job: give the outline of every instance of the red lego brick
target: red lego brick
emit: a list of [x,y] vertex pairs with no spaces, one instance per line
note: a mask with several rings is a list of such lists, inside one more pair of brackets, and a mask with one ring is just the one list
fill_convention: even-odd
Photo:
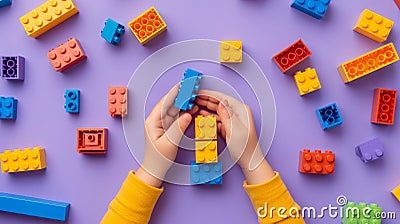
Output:
[[379,88],[375,88],[377,89],[374,89],[374,97],[373,101],[371,117],[371,121],[372,123],[389,125],[393,125],[394,123],[395,112],[397,95],[397,91],[395,90]]
[[400,10],[400,0],[394,0],[395,3]]
[[121,87],[117,87],[113,86],[115,87],[109,87],[108,92],[108,101],[109,99],[108,106],[109,112],[112,117],[114,117],[119,116],[124,117],[128,114],[127,107],[127,91],[128,93],[127,87],[123,86]]
[[106,154],[107,152],[108,140],[108,129],[106,128],[78,128],[77,131],[77,149],[78,153],[85,154]]
[[312,54],[311,52],[303,42],[301,39],[291,45],[287,48],[276,55],[272,58],[280,69],[284,72],[285,72],[292,68],[307,58]]
[[79,43],[75,38],[71,38],[65,43],[61,44],[55,49],[51,49],[48,53],[47,55],[52,65],[57,72],[61,72],[74,65],[86,59],[87,57],[84,52]]
[[312,152],[308,149],[304,149],[306,150],[301,151],[299,157],[299,172],[309,174],[334,174],[334,170],[335,154],[331,152],[333,151],[327,150],[325,152],[321,152],[321,150],[316,150]]

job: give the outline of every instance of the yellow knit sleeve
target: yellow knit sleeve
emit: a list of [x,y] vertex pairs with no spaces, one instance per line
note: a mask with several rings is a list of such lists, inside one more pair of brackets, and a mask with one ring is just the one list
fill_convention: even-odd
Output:
[[276,175],[270,180],[264,183],[255,185],[248,185],[246,181],[244,183],[244,187],[252,203],[260,224],[275,223],[285,223],[296,224],[305,223],[301,216],[301,209],[296,203],[288,191],[280,176],[278,172],[276,172]]
[[153,209],[160,195],[163,191],[163,188],[156,188],[145,183],[138,178],[136,176],[134,172],[129,172],[127,177],[122,185],[120,190],[116,196],[112,201],[107,212],[100,223],[105,224],[139,224],[148,223],[150,219]]

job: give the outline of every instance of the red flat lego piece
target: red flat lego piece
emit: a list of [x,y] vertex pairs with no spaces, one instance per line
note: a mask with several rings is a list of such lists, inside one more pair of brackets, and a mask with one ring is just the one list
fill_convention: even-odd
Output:
[[106,154],[107,150],[108,142],[108,129],[106,128],[78,128],[77,131],[77,151],[82,154]]
[[395,109],[396,107],[397,91],[395,90],[379,88],[375,88],[377,89],[374,89],[374,96],[372,108],[371,118],[371,122],[373,123],[380,124],[393,125],[394,123]]
[[56,72],[61,72],[87,58],[87,57],[84,52],[79,43],[75,38],[71,38],[65,43],[61,44],[55,49],[51,49],[48,53],[47,55],[54,68]]
[[282,71],[283,72],[285,72],[292,68],[296,65],[303,61],[307,58],[312,54],[311,52],[303,42],[301,39],[300,39],[281,52],[274,56],[273,59],[278,66]]
[[124,117],[128,114],[127,107],[127,93],[128,91],[126,86],[121,86],[123,87],[109,87],[108,92],[108,101],[109,99],[108,106],[109,112],[112,117],[114,117],[119,116]]
[[326,150],[325,152],[321,152],[321,150],[316,150],[312,152],[308,149],[304,149],[306,150],[301,151],[299,157],[299,172],[305,173],[308,174],[333,174],[334,170],[335,154],[330,151],[331,150]]

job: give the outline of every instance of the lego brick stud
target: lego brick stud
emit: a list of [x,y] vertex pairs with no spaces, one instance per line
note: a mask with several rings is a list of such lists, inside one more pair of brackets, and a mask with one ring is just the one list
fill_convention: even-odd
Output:
[[382,16],[370,10],[366,9],[361,13],[361,14],[357,23],[353,29],[355,31],[369,38],[378,42],[382,42],[386,41],[395,22]]
[[334,163],[335,161],[335,154],[331,152],[333,151],[327,150],[324,153],[320,150],[316,150],[312,152],[308,149],[304,149],[306,150],[300,151],[299,160],[299,172],[307,174],[333,174],[335,165]]
[[115,45],[120,43],[121,42],[121,38],[119,37],[125,33],[125,29],[124,26],[113,20],[109,18],[108,18],[105,23],[105,25],[103,29],[101,31],[101,37],[107,41],[109,43]]
[[108,105],[109,113],[112,117],[116,117],[118,116],[123,117],[127,116],[128,112],[127,107],[128,101],[127,94],[128,96],[128,91],[127,87],[123,86],[119,87],[113,86],[114,87],[109,87],[108,92]]
[[317,74],[315,69],[313,68],[305,68],[307,69],[303,72],[300,71],[296,72],[294,76],[296,84],[298,88],[299,94],[302,96],[306,94],[317,90],[321,88],[321,85]]
[[12,0],[0,0],[0,8],[7,6],[10,6],[12,4]]
[[333,103],[326,106],[320,108],[316,110],[318,118],[319,118],[321,125],[324,131],[325,130],[331,128],[332,128],[339,125],[343,122],[341,114],[338,107],[336,103]]
[[185,111],[190,110],[193,108],[195,99],[200,88],[200,84],[202,79],[202,74],[196,71],[191,69],[187,69],[184,73],[184,78],[181,80],[180,87],[178,94],[174,102],[174,107]]
[[8,80],[24,80],[25,76],[25,58],[21,56],[1,56],[0,58],[1,62],[0,73],[1,77]]
[[395,111],[396,107],[397,95],[397,90],[386,89],[382,88],[378,88],[374,89],[374,95],[372,107],[371,118],[371,122],[376,124],[389,125],[393,125],[394,123]]
[[46,161],[45,150],[40,147],[34,147],[33,149],[29,148],[25,148],[24,150],[17,149],[13,151],[9,150],[6,150],[2,153],[0,153],[2,173],[11,173],[31,171],[41,170],[46,168]]
[[242,41],[221,41],[220,44],[220,62],[223,63],[238,63],[242,62]]
[[327,11],[330,4],[330,0],[294,0],[294,1],[291,5],[291,7],[295,8],[302,12],[311,16],[317,19],[322,19]]
[[18,100],[13,97],[4,97],[0,96],[0,119],[14,119],[14,121],[17,117],[17,108]]
[[272,58],[273,60],[281,70],[282,72],[286,72],[309,57],[312,53],[311,52],[303,42],[301,39],[291,45],[287,48],[276,55]]
[[355,152],[358,157],[365,163],[366,163],[382,158],[384,154],[385,149],[384,151],[383,143],[377,138],[376,138],[356,146],[355,148]]
[[71,38],[65,43],[61,44],[55,49],[51,49],[47,54],[48,58],[50,61],[55,71],[60,72],[61,72],[82,61],[86,59],[87,57],[84,52],[77,39],[73,38]]
[[197,164],[193,162],[191,162],[190,167],[190,183],[193,184],[222,184],[222,164],[221,162],[215,163],[211,163]]
[[73,113],[79,113],[80,109],[80,91],[78,90],[66,90],[64,97],[66,100],[64,107],[66,110],[66,112]]
[[77,152],[81,154],[106,154],[108,149],[107,150],[108,144],[108,129],[106,128],[78,128],[77,131]]

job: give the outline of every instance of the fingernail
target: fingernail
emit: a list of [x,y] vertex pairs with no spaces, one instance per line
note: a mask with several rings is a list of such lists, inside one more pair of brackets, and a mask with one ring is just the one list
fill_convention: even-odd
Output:
[[187,113],[186,113],[181,116],[185,116],[183,118],[186,122],[190,122],[191,120],[191,115]]

